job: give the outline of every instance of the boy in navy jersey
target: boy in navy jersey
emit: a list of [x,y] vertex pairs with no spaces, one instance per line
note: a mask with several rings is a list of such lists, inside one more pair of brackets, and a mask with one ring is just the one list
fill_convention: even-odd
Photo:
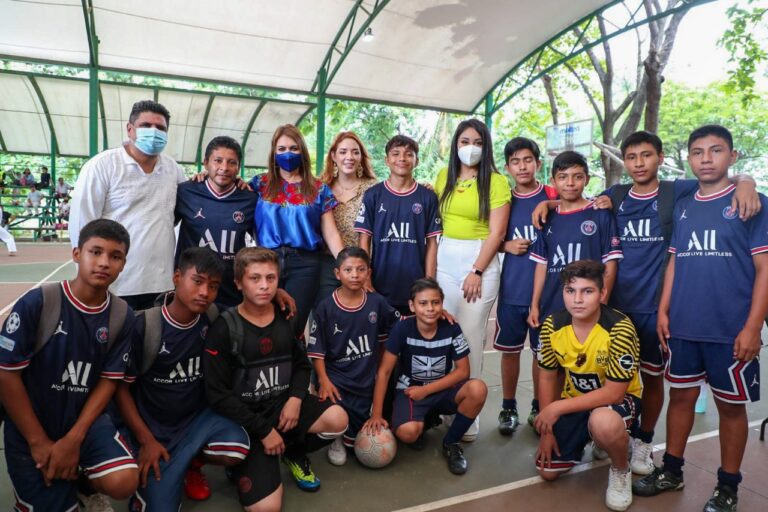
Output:
[[423,277],[435,277],[437,261],[437,236],[442,233],[437,196],[434,192],[417,183],[413,176],[413,170],[418,164],[418,144],[411,138],[402,135],[398,135],[389,140],[385,148],[387,165],[390,170],[389,179],[366,190],[355,224],[355,231],[359,232],[359,246],[372,255],[372,286],[387,299],[389,303],[403,315],[409,314],[409,285],[416,279]]
[[245,299],[240,305],[224,312],[211,328],[207,338],[203,362],[207,398],[214,410],[244,426],[254,443],[245,461],[232,469],[241,501],[246,511],[281,510],[283,490],[279,465],[280,455],[288,466],[297,485],[304,491],[316,491],[321,483],[313,473],[307,454],[329,444],[342,435],[347,427],[347,415],[341,407],[307,393],[311,369],[303,341],[297,339],[295,321],[288,322],[273,303],[279,278],[279,261],[276,252],[263,248],[244,248],[235,257],[235,280]]
[[[124,266],[130,243],[127,231],[117,222],[99,218],[83,227],[72,258],[78,265],[76,279],[61,282],[59,308],[58,312],[43,307],[43,289],[36,288],[26,293],[14,306],[0,334],[0,400],[8,413],[5,428],[5,457],[16,500],[15,510],[69,511],[78,509],[77,479],[82,473],[96,491],[116,499],[127,499],[136,489],[138,482],[137,464],[108,416],[102,413],[125,374],[130,359],[130,341],[134,326],[134,314],[121,300],[107,291]],[[46,339],[40,339],[39,325],[43,315],[59,314],[57,329]],[[82,500],[92,507],[104,497],[96,494]],[[110,326],[122,325],[117,333],[110,331]],[[110,318],[113,312],[120,311],[119,318]]]
[[502,408],[498,416],[500,434],[511,435],[519,424],[516,397],[516,392],[520,369],[520,354],[527,336],[533,353],[532,368],[534,395],[528,422],[532,425],[538,408],[537,394],[538,367],[535,356],[538,352],[538,333],[527,324],[533,285],[533,279],[536,263],[529,259],[528,251],[537,236],[531,221],[532,212],[539,203],[548,199],[548,195],[556,195],[556,191],[536,181],[536,173],[541,167],[539,146],[532,140],[520,136],[509,141],[505,147],[505,169],[515,181],[512,203],[506,237],[502,248],[505,253],[501,276],[501,284],[497,309],[497,329],[493,347],[501,352],[501,375],[503,395]]
[[[138,317],[132,352],[132,366],[124,384],[120,386],[115,397],[122,419],[132,433],[133,445],[139,456],[141,486],[136,495],[132,510],[179,510],[184,486],[188,497],[198,500],[210,498],[210,490],[197,464],[187,472],[191,461],[201,454],[201,461],[219,465],[232,466],[244,460],[249,448],[249,437],[241,426],[211,411],[206,404],[201,362],[209,320],[206,312],[215,299],[224,269],[224,264],[214,252],[205,246],[186,249],[181,255],[173,279],[175,290],[169,303],[158,306],[161,332],[158,346],[151,347],[145,340],[152,328],[147,326],[155,311],[149,310]],[[154,354],[145,353],[145,348],[153,350]]]
[[588,165],[584,157],[577,152],[565,151],[556,157],[552,165],[552,182],[560,198],[560,204],[547,220],[530,250],[530,259],[538,264],[535,270],[530,312],[528,319],[530,327],[539,328],[542,320],[552,313],[563,309],[562,286],[559,276],[567,264],[583,259],[599,261],[606,265],[605,279],[606,299],[610,296],[616,275],[617,261],[623,257],[615,221],[611,212],[594,209],[594,203],[584,198],[583,191],[589,180]]
[[335,440],[328,450],[329,461],[335,465],[343,465],[346,461],[346,447],[353,447],[356,436],[363,424],[369,419],[375,378],[380,351],[377,342],[385,342],[390,329],[399,316],[399,312],[393,309],[381,295],[363,290],[370,276],[368,253],[357,247],[346,247],[337,256],[335,274],[341,285],[333,294],[322,301],[315,310],[308,343],[308,355],[313,362],[319,385],[318,395],[320,399],[338,403],[346,410],[349,417],[349,426],[343,437]]
[[433,278],[420,278],[412,284],[409,306],[414,316],[397,323],[392,330],[377,373],[371,417],[363,428],[369,431],[377,431],[390,425],[382,416],[383,405],[389,379],[394,369],[399,367],[391,426],[397,438],[406,443],[414,443],[423,434],[427,413],[456,414],[442,442],[443,453],[447,460],[449,471],[458,475],[466,473],[468,464],[459,441],[481,411],[487,396],[487,387],[481,379],[470,379],[469,358],[469,346],[458,324],[452,324],[441,318],[444,295],[442,290]]
[[669,251],[672,255],[668,264],[658,311],[658,335],[663,347],[669,351],[669,361],[665,375],[671,387],[667,418],[667,442],[662,467],[632,485],[634,494],[649,496],[683,487],[683,453],[693,423],[695,403],[702,383],[709,382],[719,414],[721,451],[721,466],[718,471],[718,483],[704,510],[708,512],[736,510],[738,485],[741,481],[740,466],[747,439],[747,417],[745,404],[759,399],[759,363],[756,357],[761,347],[760,331],[768,309],[768,228],[767,199],[761,195],[762,211],[747,222],[741,222],[732,202],[735,186],[728,181],[728,168],[736,159],[731,133],[719,125],[707,125],[693,131],[688,140],[688,162],[700,182],[696,194],[679,200],[675,206],[673,234]]

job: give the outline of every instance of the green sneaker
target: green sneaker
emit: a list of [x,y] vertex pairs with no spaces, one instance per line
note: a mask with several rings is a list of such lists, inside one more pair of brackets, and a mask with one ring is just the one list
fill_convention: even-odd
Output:
[[532,408],[528,416],[527,421],[530,427],[534,429],[537,434],[538,436],[539,434],[534,425],[536,419],[539,413],[540,412],[536,409]]
[[681,490],[684,486],[683,477],[676,476],[670,472],[657,467],[652,473],[632,483],[632,493],[639,496],[655,496],[663,492],[673,490]]
[[314,492],[318,490],[320,486],[320,481],[313,472],[308,458],[306,455],[297,460],[294,460],[287,457],[283,456],[282,460],[290,470],[292,476],[297,485],[301,490],[309,492]]

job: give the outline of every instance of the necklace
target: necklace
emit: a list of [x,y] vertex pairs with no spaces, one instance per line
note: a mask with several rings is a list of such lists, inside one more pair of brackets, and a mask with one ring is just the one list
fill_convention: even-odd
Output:
[[476,176],[466,179],[458,179],[456,185],[456,190],[458,193],[462,193],[470,189],[476,181]]

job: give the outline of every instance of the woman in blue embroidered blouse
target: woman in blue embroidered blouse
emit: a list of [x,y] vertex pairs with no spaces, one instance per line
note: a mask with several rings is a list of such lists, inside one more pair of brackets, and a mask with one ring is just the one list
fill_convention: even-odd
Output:
[[302,333],[318,291],[322,251],[326,246],[335,257],[344,246],[331,211],[339,204],[329,187],[313,176],[309,152],[300,131],[294,125],[284,125],[277,128],[273,136],[267,172],[253,178],[249,184],[259,197],[255,211],[255,224],[258,245],[277,251],[280,258],[280,286],[295,299],[297,307],[297,329]]

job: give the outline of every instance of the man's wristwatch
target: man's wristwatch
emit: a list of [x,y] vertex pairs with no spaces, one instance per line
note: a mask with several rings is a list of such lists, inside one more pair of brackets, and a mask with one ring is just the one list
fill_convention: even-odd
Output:
[[472,273],[478,276],[482,276],[483,272],[483,271],[473,266],[472,269]]

